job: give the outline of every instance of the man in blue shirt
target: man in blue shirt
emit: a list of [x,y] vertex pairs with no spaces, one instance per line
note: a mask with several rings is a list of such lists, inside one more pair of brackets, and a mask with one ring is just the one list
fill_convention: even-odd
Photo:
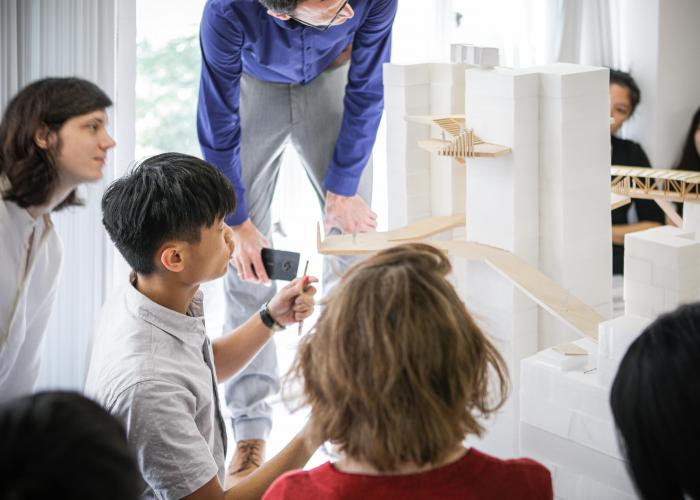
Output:
[[[345,233],[373,231],[376,227],[376,215],[369,207],[371,192],[371,153],[383,107],[382,64],[389,61],[392,25],[399,0],[209,0],[204,10],[200,32],[202,66],[197,119],[198,136],[204,157],[226,175],[237,193],[237,210],[226,222],[232,227],[235,252],[226,279],[226,330],[237,327],[274,294],[274,288],[261,286],[269,281],[261,261],[261,248],[270,246],[270,206],[284,148],[288,142],[295,147],[323,208],[326,232],[335,228]],[[244,370],[225,387],[238,449],[229,468],[228,480],[237,480],[262,462],[264,442],[271,427],[270,409],[263,399],[278,390],[276,351],[271,341]],[[324,281],[349,263],[341,258],[336,264],[324,263]]]

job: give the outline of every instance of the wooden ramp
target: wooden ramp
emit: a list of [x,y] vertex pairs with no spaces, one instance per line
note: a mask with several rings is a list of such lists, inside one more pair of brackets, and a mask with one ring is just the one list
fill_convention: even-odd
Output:
[[[454,241],[424,241],[452,255],[485,262],[544,309],[580,334],[597,342],[598,334],[598,324],[607,319],[595,310],[571,294],[557,283],[520,258],[505,250],[478,243],[452,240]],[[321,254],[344,255],[354,255],[374,253],[408,241],[420,241],[428,236],[425,230],[418,230],[414,225],[395,231],[358,234],[354,242],[352,235],[330,236],[321,242],[320,225],[317,229],[318,250]],[[442,230],[430,231],[434,234],[457,226],[444,220]],[[400,238],[407,235],[411,238]],[[429,225],[426,218],[425,226]]]
[[412,241],[419,241],[452,229],[465,226],[466,220],[464,213],[455,215],[424,218],[400,229],[384,232],[357,233],[354,237],[351,233],[327,237],[322,242],[321,237],[320,223],[317,227],[317,250],[323,255],[358,255],[378,252],[383,249],[402,243]]

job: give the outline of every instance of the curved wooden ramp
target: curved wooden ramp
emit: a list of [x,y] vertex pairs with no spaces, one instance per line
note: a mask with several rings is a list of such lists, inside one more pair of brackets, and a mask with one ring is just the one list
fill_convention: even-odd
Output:
[[400,229],[384,232],[357,233],[356,235],[348,234],[329,236],[322,242],[320,224],[317,225],[317,249],[321,254],[330,255],[357,255],[373,253],[397,244],[412,241],[421,241],[434,235],[459,227],[464,227],[466,219],[464,214],[455,214],[448,216],[440,216],[421,219]]
[[[503,249],[473,242],[451,240],[453,241],[423,241],[452,255],[485,262],[539,305],[558,319],[584,336],[597,342],[598,334],[598,324],[607,319],[595,310],[571,294],[554,281],[522,259]],[[331,236],[321,242],[320,225],[318,231],[318,250],[321,254],[344,255],[356,255],[373,253],[409,241],[420,241],[428,236],[417,237],[422,233],[410,227],[395,231],[358,234],[354,243],[351,235]],[[396,239],[396,235],[404,231],[414,237],[410,239]],[[443,231],[433,231],[433,235]]]

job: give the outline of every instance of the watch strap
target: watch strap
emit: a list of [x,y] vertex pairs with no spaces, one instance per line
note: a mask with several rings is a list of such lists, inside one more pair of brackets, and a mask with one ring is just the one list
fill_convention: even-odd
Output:
[[276,332],[284,329],[285,327],[276,321],[271,315],[268,306],[267,302],[260,310],[259,314],[264,325],[268,328]]

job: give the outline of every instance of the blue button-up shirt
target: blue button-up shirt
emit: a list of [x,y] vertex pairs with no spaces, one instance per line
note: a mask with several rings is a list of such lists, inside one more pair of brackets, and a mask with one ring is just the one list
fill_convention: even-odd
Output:
[[345,95],[342,125],[325,181],[325,188],[337,194],[349,196],[355,195],[362,171],[369,160],[383,108],[382,64],[389,61],[391,31],[398,0],[350,0],[355,17],[324,32],[298,24],[294,21],[281,21],[269,15],[258,0],[209,0],[205,7],[200,29],[200,39],[203,60],[199,96],[197,122],[198,137],[205,158],[223,172],[231,182],[237,192],[237,209],[226,221],[236,226],[248,219],[248,206],[241,175],[239,102],[241,73],[245,72],[259,80],[281,83],[306,84],[313,80],[331,64],[351,42],[352,54]]

